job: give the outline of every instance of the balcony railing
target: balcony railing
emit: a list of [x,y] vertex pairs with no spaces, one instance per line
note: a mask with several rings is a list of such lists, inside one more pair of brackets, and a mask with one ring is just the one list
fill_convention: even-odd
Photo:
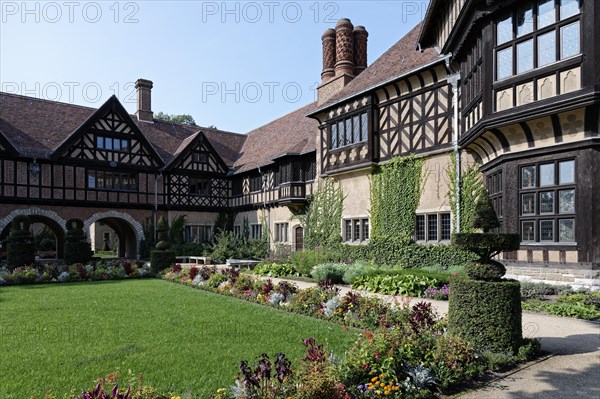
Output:
[[304,202],[306,199],[306,183],[302,182],[292,182],[288,183],[282,183],[279,187],[279,202]]

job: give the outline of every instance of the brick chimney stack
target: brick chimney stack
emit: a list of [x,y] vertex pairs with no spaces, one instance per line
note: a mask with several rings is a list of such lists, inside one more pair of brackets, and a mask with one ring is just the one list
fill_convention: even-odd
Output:
[[353,31],[354,47],[354,75],[357,76],[367,67],[367,45],[368,33],[364,26],[356,26]]
[[340,76],[346,74],[354,77],[354,42],[353,33],[354,27],[349,19],[343,18],[338,21],[335,31],[336,33],[336,53],[335,76]]
[[136,91],[137,95],[137,108],[136,115],[139,121],[153,123],[153,112],[151,106],[151,90],[153,86],[153,82],[149,80],[142,79],[138,79],[135,84]]
[[328,81],[335,76],[336,50],[336,30],[329,28],[324,33],[321,38],[322,39],[323,57],[323,69],[321,74],[322,80],[322,84]]
[[321,74],[322,82],[317,89],[318,105],[322,104],[333,95],[340,90],[359,74],[367,68],[367,43],[368,33],[363,26],[354,27],[351,21],[347,17],[339,20],[334,29],[327,29],[321,37],[322,41],[323,67]]

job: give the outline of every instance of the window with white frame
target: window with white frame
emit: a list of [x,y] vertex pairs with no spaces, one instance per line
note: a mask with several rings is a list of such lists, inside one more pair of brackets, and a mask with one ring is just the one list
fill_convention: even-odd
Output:
[[261,239],[262,237],[262,224],[252,224],[251,227],[251,238],[257,240]]
[[233,233],[235,237],[241,237],[241,226],[239,225],[234,225],[233,228]]
[[580,0],[537,0],[524,2],[522,6],[515,11],[498,20],[496,24],[496,80],[504,79],[581,54],[580,11]]
[[289,227],[289,223],[275,223],[274,240],[274,242],[284,242],[282,243],[288,242],[289,239],[288,234]]
[[204,243],[212,241],[212,225],[187,225],[184,229],[184,236],[185,242],[190,243]]
[[523,242],[575,242],[575,197],[576,193],[575,184],[575,160],[568,159],[521,166],[520,171],[520,218],[521,238]]
[[343,225],[343,236],[345,242],[364,242],[369,240],[369,218],[353,218],[351,219],[345,219],[342,221]]
[[416,216],[415,235],[415,241],[428,242],[448,241],[451,237],[451,214],[449,213],[436,213],[420,214]]

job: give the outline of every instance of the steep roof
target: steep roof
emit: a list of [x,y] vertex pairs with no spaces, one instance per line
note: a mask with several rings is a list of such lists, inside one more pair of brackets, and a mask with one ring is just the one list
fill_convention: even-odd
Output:
[[[6,93],[0,93],[0,130],[12,144],[20,154],[24,156],[40,158],[48,158],[58,147],[68,137],[94,113],[96,109],[87,107]],[[139,122],[133,116],[134,122],[151,144],[166,164],[176,155],[183,142],[188,142],[189,137],[202,130],[219,155],[228,166],[232,166],[246,139],[245,135],[197,126],[182,125],[156,120],[152,123]]]
[[320,110],[327,108],[337,103],[348,99],[360,93],[378,86],[401,75],[408,73],[434,61],[443,59],[437,51],[433,48],[426,48],[421,51],[417,50],[417,44],[422,24],[418,24],[390,48],[343,88],[332,96],[323,104],[317,109]]
[[317,103],[313,102],[265,125],[249,132],[238,159],[235,164],[235,172],[238,173],[271,163],[273,159],[286,154],[301,154],[315,151],[318,128],[317,122],[305,116],[315,110]]

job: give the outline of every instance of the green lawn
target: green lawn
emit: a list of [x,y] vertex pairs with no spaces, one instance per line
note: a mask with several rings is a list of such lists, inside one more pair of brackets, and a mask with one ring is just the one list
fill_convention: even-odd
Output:
[[206,397],[208,392],[234,382],[240,359],[253,360],[264,351],[271,355],[281,351],[295,360],[304,354],[302,339],[312,336],[338,353],[343,352],[357,337],[333,324],[159,280],[133,280],[104,282],[0,287],[0,399],[23,399],[49,390],[61,396],[73,387],[88,387],[96,378],[120,368],[144,373],[144,383],[166,391],[184,393],[187,387],[197,397]]

